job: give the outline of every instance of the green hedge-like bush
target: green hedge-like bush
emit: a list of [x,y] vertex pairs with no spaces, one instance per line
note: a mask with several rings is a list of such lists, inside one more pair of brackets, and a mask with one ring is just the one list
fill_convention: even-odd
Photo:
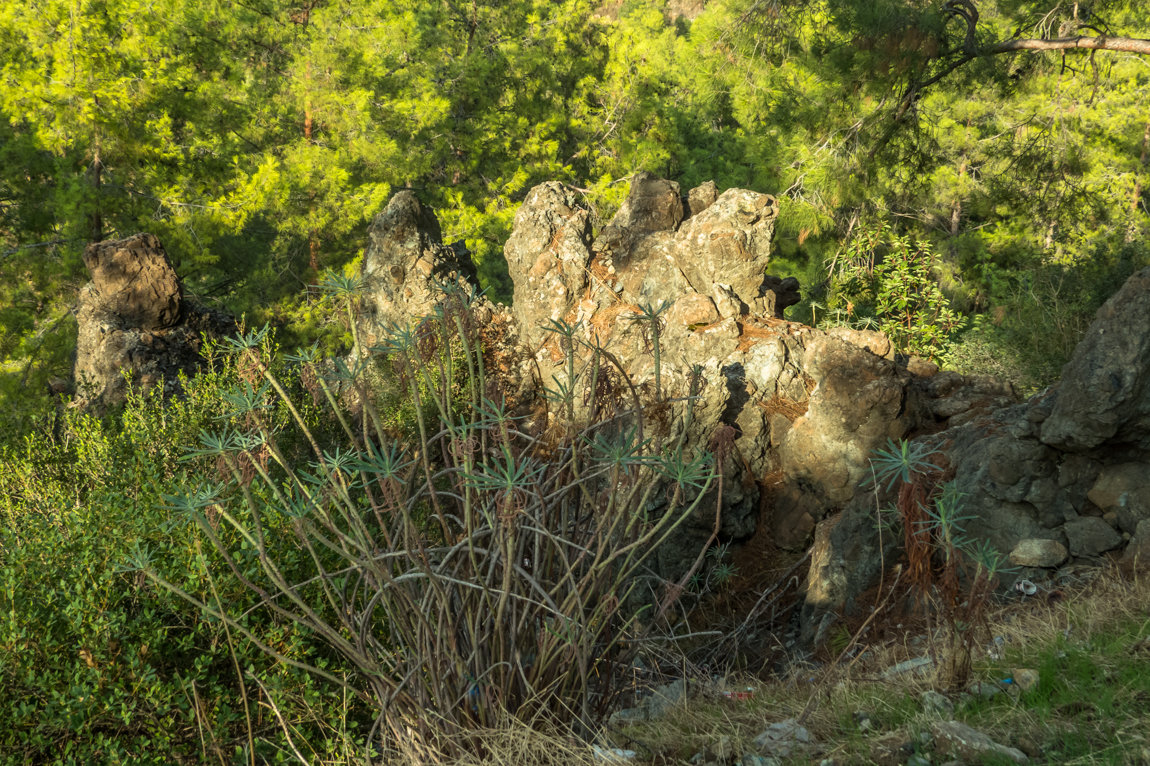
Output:
[[208,461],[180,462],[181,446],[215,423],[223,407],[222,392],[239,381],[242,371],[217,361],[209,371],[185,384],[187,398],[165,404],[156,397],[132,395],[120,416],[103,419],[69,412],[55,437],[35,432],[0,455],[0,748],[0,761],[12,763],[123,763],[276,762],[293,760],[287,731],[318,753],[341,748],[336,722],[356,716],[338,696],[333,699],[311,676],[272,661],[226,629],[225,625],[125,567],[134,550],[147,546],[157,567],[183,589],[211,602],[221,598],[246,626],[290,655],[315,653],[310,637],[301,629],[246,612],[255,600],[212,563],[213,553],[196,531],[160,500],[194,477],[219,473]]

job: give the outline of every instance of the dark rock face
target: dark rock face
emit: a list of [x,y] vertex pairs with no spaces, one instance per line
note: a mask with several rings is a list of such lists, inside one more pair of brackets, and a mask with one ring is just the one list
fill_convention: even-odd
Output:
[[1064,370],[1050,414],[1042,425],[1040,437],[1044,443],[1064,451],[1081,451],[1097,447],[1105,442],[1122,443],[1150,450],[1150,267],[1132,276],[1116,294],[1104,304]]
[[173,326],[180,320],[182,303],[180,282],[157,238],[150,234],[141,234],[127,239],[93,244],[85,249],[82,258],[92,277],[90,286],[99,296],[99,302],[106,310],[113,311],[124,323],[142,330],[156,330]]
[[[1023,569],[1002,578],[1007,585],[1016,575],[1040,582],[1067,558],[1062,552],[1088,562],[1120,547],[1150,513],[1150,320],[1150,272],[1149,268],[1135,275],[1103,306],[1056,387],[1024,404],[988,410],[967,403],[979,388],[993,394],[993,381],[966,381],[966,388],[956,385],[951,373],[938,373],[927,385],[949,393],[928,403],[937,418],[948,414],[950,428],[922,438],[949,470],[963,498],[963,512],[974,517],[963,525],[968,538],[987,541],[1004,556],[1009,553]],[[820,548],[809,573],[804,616],[805,636],[813,640],[825,620],[855,609],[854,598],[874,582],[880,559],[898,557],[894,539],[881,540],[873,520],[876,500],[872,491],[861,491],[845,501],[843,517],[819,536]],[[894,499],[880,496],[879,504]]]
[[128,371],[131,382],[147,389],[164,380],[165,393],[175,393],[179,373],[193,374],[200,362],[201,334],[224,335],[235,331],[234,318],[201,306],[183,296],[180,282],[156,236],[142,233],[126,239],[92,244],[82,254],[93,280],[82,289],[75,313],[78,324],[77,356],[74,368],[78,405],[100,411],[123,403],[128,386],[121,372]]

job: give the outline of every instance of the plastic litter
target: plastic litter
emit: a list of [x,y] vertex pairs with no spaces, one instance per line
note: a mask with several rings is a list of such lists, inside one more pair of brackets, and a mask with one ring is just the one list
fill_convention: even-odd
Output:
[[636,751],[616,748],[605,748],[597,745],[593,745],[592,749],[594,757],[607,763],[623,763],[633,761],[637,756]]
[[725,698],[742,701],[749,700],[754,696],[755,688],[749,686],[741,690],[726,690],[721,693]]

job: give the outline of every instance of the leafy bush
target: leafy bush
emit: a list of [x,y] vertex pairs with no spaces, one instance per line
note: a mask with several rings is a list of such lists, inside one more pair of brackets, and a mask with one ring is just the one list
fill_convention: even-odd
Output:
[[[240,383],[242,371],[216,361],[201,376],[185,382],[186,398],[165,403],[157,396],[132,394],[120,417],[103,420],[73,411],[63,414],[57,437],[35,432],[0,455],[0,653],[0,746],[13,762],[170,764],[174,762],[239,761],[283,762],[288,759],[287,731],[304,732],[316,756],[341,749],[340,734],[316,720],[354,720],[359,713],[320,694],[321,684],[288,666],[272,663],[219,622],[123,567],[134,548],[145,545],[175,584],[209,603],[223,600],[241,614],[255,601],[214,564],[200,537],[174,521],[158,499],[197,476],[216,472],[209,461],[180,462],[180,445],[214,422],[223,405],[222,392]],[[242,620],[245,630],[279,646],[283,655],[315,654],[310,637],[291,624],[276,624],[249,613]]]
[[934,275],[934,252],[929,242],[899,235],[884,222],[872,227],[862,227],[832,260],[828,267],[832,282],[832,294],[827,303],[824,323],[839,324],[874,325],[888,336],[898,351],[937,361],[945,361],[952,348],[953,337],[965,323],[965,319],[951,305]]

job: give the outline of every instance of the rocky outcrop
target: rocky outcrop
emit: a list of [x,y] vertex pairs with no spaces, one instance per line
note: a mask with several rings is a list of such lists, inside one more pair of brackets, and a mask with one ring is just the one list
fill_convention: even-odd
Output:
[[[687,449],[707,449],[721,430],[733,437],[733,448],[725,453],[720,535],[725,541],[746,538],[764,517],[777,543],[790,548],[803,548],[820,519],[850,500],[867,471],[867,458],[876,446],[921,428],[934,429],[981,407],[1014,401],[1008,386],[952,375],[936,382],[913,373],[895,359],[889,340],[880,334],[842,328],[827,333],[782,319],[784,309],[798,301],[797,281],[768,275],[778,204],[773,196],[735,188],[719,194],[712,183],[683,193],[676,183],[642,173],[634,176],[627,200],[597,236],[593,236],[591,212],[577,191],[553,182],[532,189],[518,213],[504,252],[515,289],[513,313],[537,371],[538,385],[569,386],[565,340],[544,328],[561,323],[575,328],[576,401],[592,407],[601,393],[587,389],[599,347],[605,349],[647,401],[686,396],[697,374],[694,418],[686,433]],[[664,575],[692,559],[715,527],[713,506],[690,521],[686,532],[660,552]],[[762,490],[771,476],[770,497]]]
[[[856,597],[876,580],[881,563],[898,560],[897,539],[878,532],[874,508],[894,499],[868,487],[870,456],[887,441],[915,437],[933,451],[963,497],[966,536],[987,541],[1019,566],[1018,575],[1036,582],[1059,565],[1097,559],[1137,538],[1128,560],[1147,561],[1150,514],[1150,268],[1136,275],[1104,306],[1055,388],[1020,405],[1009,386],[993,379],[958,375],[921,360],[897,358],[889,340],[879,333],[842,328],[822,331],[785,320],[783,313],[800,298],[796,280],[769,275],[778,202],[772,195],[705,184],[684,193],[675,182],[639,172],[619,212],[599,232],[581,192],[555,182],[533,188],[518,212],[504,251],[515,292],[511,309],[478,299],[469,317],[484,349],[489,394],[533,418],[545,416],[547,391],[569,391],[576,410],[629,407],[641,399],[688,454],[705,449],[721,455],[722,488],[658,554],[660,574],[674,577],[693,561],[716,527],[723,542],[745,539],[765,523],[775,545],[799,551],[815,540],[803,614],[806,635],[853,608]],[[124,400],[124,371],[137,384],[175,386],[178,372],[192,372],[199,361],[200,333],[230,333],[234,321],[188,300],[156,237],[141,235],[91,246],[84,255],[92,276],[75,311],[80,325],[75,373],[80,404],[103,408]],[[445,283],[474,288],[475,271],[463,247],[443,245],[438,220],[410,191],[400,191],[372,222],[363,261],[363,311],[357,324],[363,351],[378,343],[394,327],[437,311]],[[648,511],[657,514],[665,501],[655,497]]]
[[[800,298],[796,279],[770,276],[771,242],[779,210],[775,197],[739,188],[720,193],[712,182],[683,193],[677,183],[638,172],[618,213],[596,235],[593,214],[579,191],[553,181],[533,188],[518,211],[504,251],[515,294],[511,310],[479,300],[477,325],[483,337],[489,382],[524,412],[539,412],[545,390],[570,390],[577,409],[629,406],[630,397],[667,405],[661,426],[682,437],[687,453],[703,449],[721,452],[723,480],[718,520],[719,536],[724,541],[746,539],[764,522],[778,546],[802,550],[820,521],[849,502],[867,474],[869,454],[890,439],[975,418],[977,414],[1014,401],[1009,386],[896,360],[889,340],[879,333],[840,328],[824,332],[785,320],[782,313]],[[438,222],[409,192],[400,192],[373,223],[363,265],[367,288],[361,334],[367,347],[393,323],[404,323],[431,312],[441,295],[440,284],[471,278],[470,266],[441,244]],[[662,576],[675,577],[693,560],[716,527],[715,503],[704,502],[678,535],[660,549],[656,568]],[[694,391],[689,421],[682,402]],[[574,380],[569,380],[568,348],[574,356]]]
[[177,391],[179,373],[193,374],[199,364],[202,335],[222,335],[235,331],[234,319],[224,314],[201,306],[183,295],[181,284],[158,239],[151,234],[139,234],[125,239],[88,245],[82,257],[92,279],[82,290],[75,310],[78,326],[77,354],[74,369],[76,405],[100,411],[123,403],[129,383],[146,390],[163,381],[166,395]]
[[[1150,511],[1150,268],[1134,275],[1101,309],[1055,387],[1025,403],[951,419],[950,428],[920,438],[962,494],[962,512],[972,518],[962,524],[967,537],[987,542],[1018,568],[1002,577],[1004,585],[1019,577],[1040,583],[1053,577],[1057,566],[1092,561],[1125,545]],[[889,535],[883,540],[874,521],[875,508],[894,499],[865,489],[847,500],[845,513],[822,529],[808,580],[804,617],[806,637],[813,640],[827,620],[858,608],[853,599],[875,582],[881,560],[897,561],[897,541]],[[938,416],[966,397],[957,391],[949,397],[936,399],[931,407]]]
[[362,263],[363,291],[364,299],[358,327],[362,343],[367,347],[374,345],[394,326],[405,326],[432,311],[441,298],[443,285],[450,283],[475,284],[476,278],[474,266],[461,243],[451,246],[443,245],[439,222],[433,212],[423,206],[412,191],[403,190],[394,195],[385,209],[375,217],[370,226]]
[[1130,278],[1102,308],[1065,368],[1041,426],[1039,437],[1043,443],[1060,450],[1070,452],[1089,450],[1105,443],[1124,444],[1150,451],[1150,269],[1145,269]]
[[[971,529],[1008,553],[1023,539],[1063,546],[1071,557],[1094,555],[1115,542],[1090,516],[1127,534],[1150,514],[1132,455],[1121,459],[1082,447],[1090,421],[1075,426],[1058,396],[1003,409],[1014,401],[1010,387],[989,379],[964,377],[924,363],[896,359],[888,338],[878,333],[839,328],[825,332],[785,320],[782,313],[799,299],[796,280],[769,275],[778,202],[770,195],[706,184],[684,193],[675,182],[639,173],[618,213],[597,233],[582,194],[559,183],[544,183],[527,194],[504,250],[516,298],[511,310],[480,298],[469,321],[482,338],[491,398],[506,397],[521,413],[544,414],[545,390],[570,390],[579,409],[631,406],[634,396],[662,413],[659,426],[681,439],[686,451],[708,450],[720,454],[723,477],[720,507],[704,502],[679,536],[659,551],[659,572],[671,577],[695,558],[716,527],[723,542],[744,539],[765,523],[775,544],[800,551],[815,535],[820,545],[808,594],[811,614],[841,608],[882,558],[872,519],[874,497],[859,498],[873,451],[889,440],[928,432],[957,468],[957,481],[982,519]],[[77,375],[84,400],[111,404],[123,397],[122,367],[146,385],[196,366],[198,330],[228,331],[228,319],[197,308],[181,294],[178,281],[155,238],[145,236],[93,246],[86,257],[94,275],[77,312],[82,320]],[[436,217],[409,191],[400,191],[371,225],[363,262],[364,291],[358,331],[363,350],[375,345],[395,326],[435,312],[445,284],[474,286],[474,269],[462,248],[444,246]],[[1138,446],[1141,379],[1113,387],[1117,422],[1108,439]],[[1108,338],[1132,365],[1144,350],[1136,341]],[[1134,327],[1137,313],[1114,307],[1116,321]],[[819,524],[841,508],[848,509],[835,526]],[[1096,361],[1077,363],[1097,375]],[[568,351],[574,356],[574,380],[568,368]]]

